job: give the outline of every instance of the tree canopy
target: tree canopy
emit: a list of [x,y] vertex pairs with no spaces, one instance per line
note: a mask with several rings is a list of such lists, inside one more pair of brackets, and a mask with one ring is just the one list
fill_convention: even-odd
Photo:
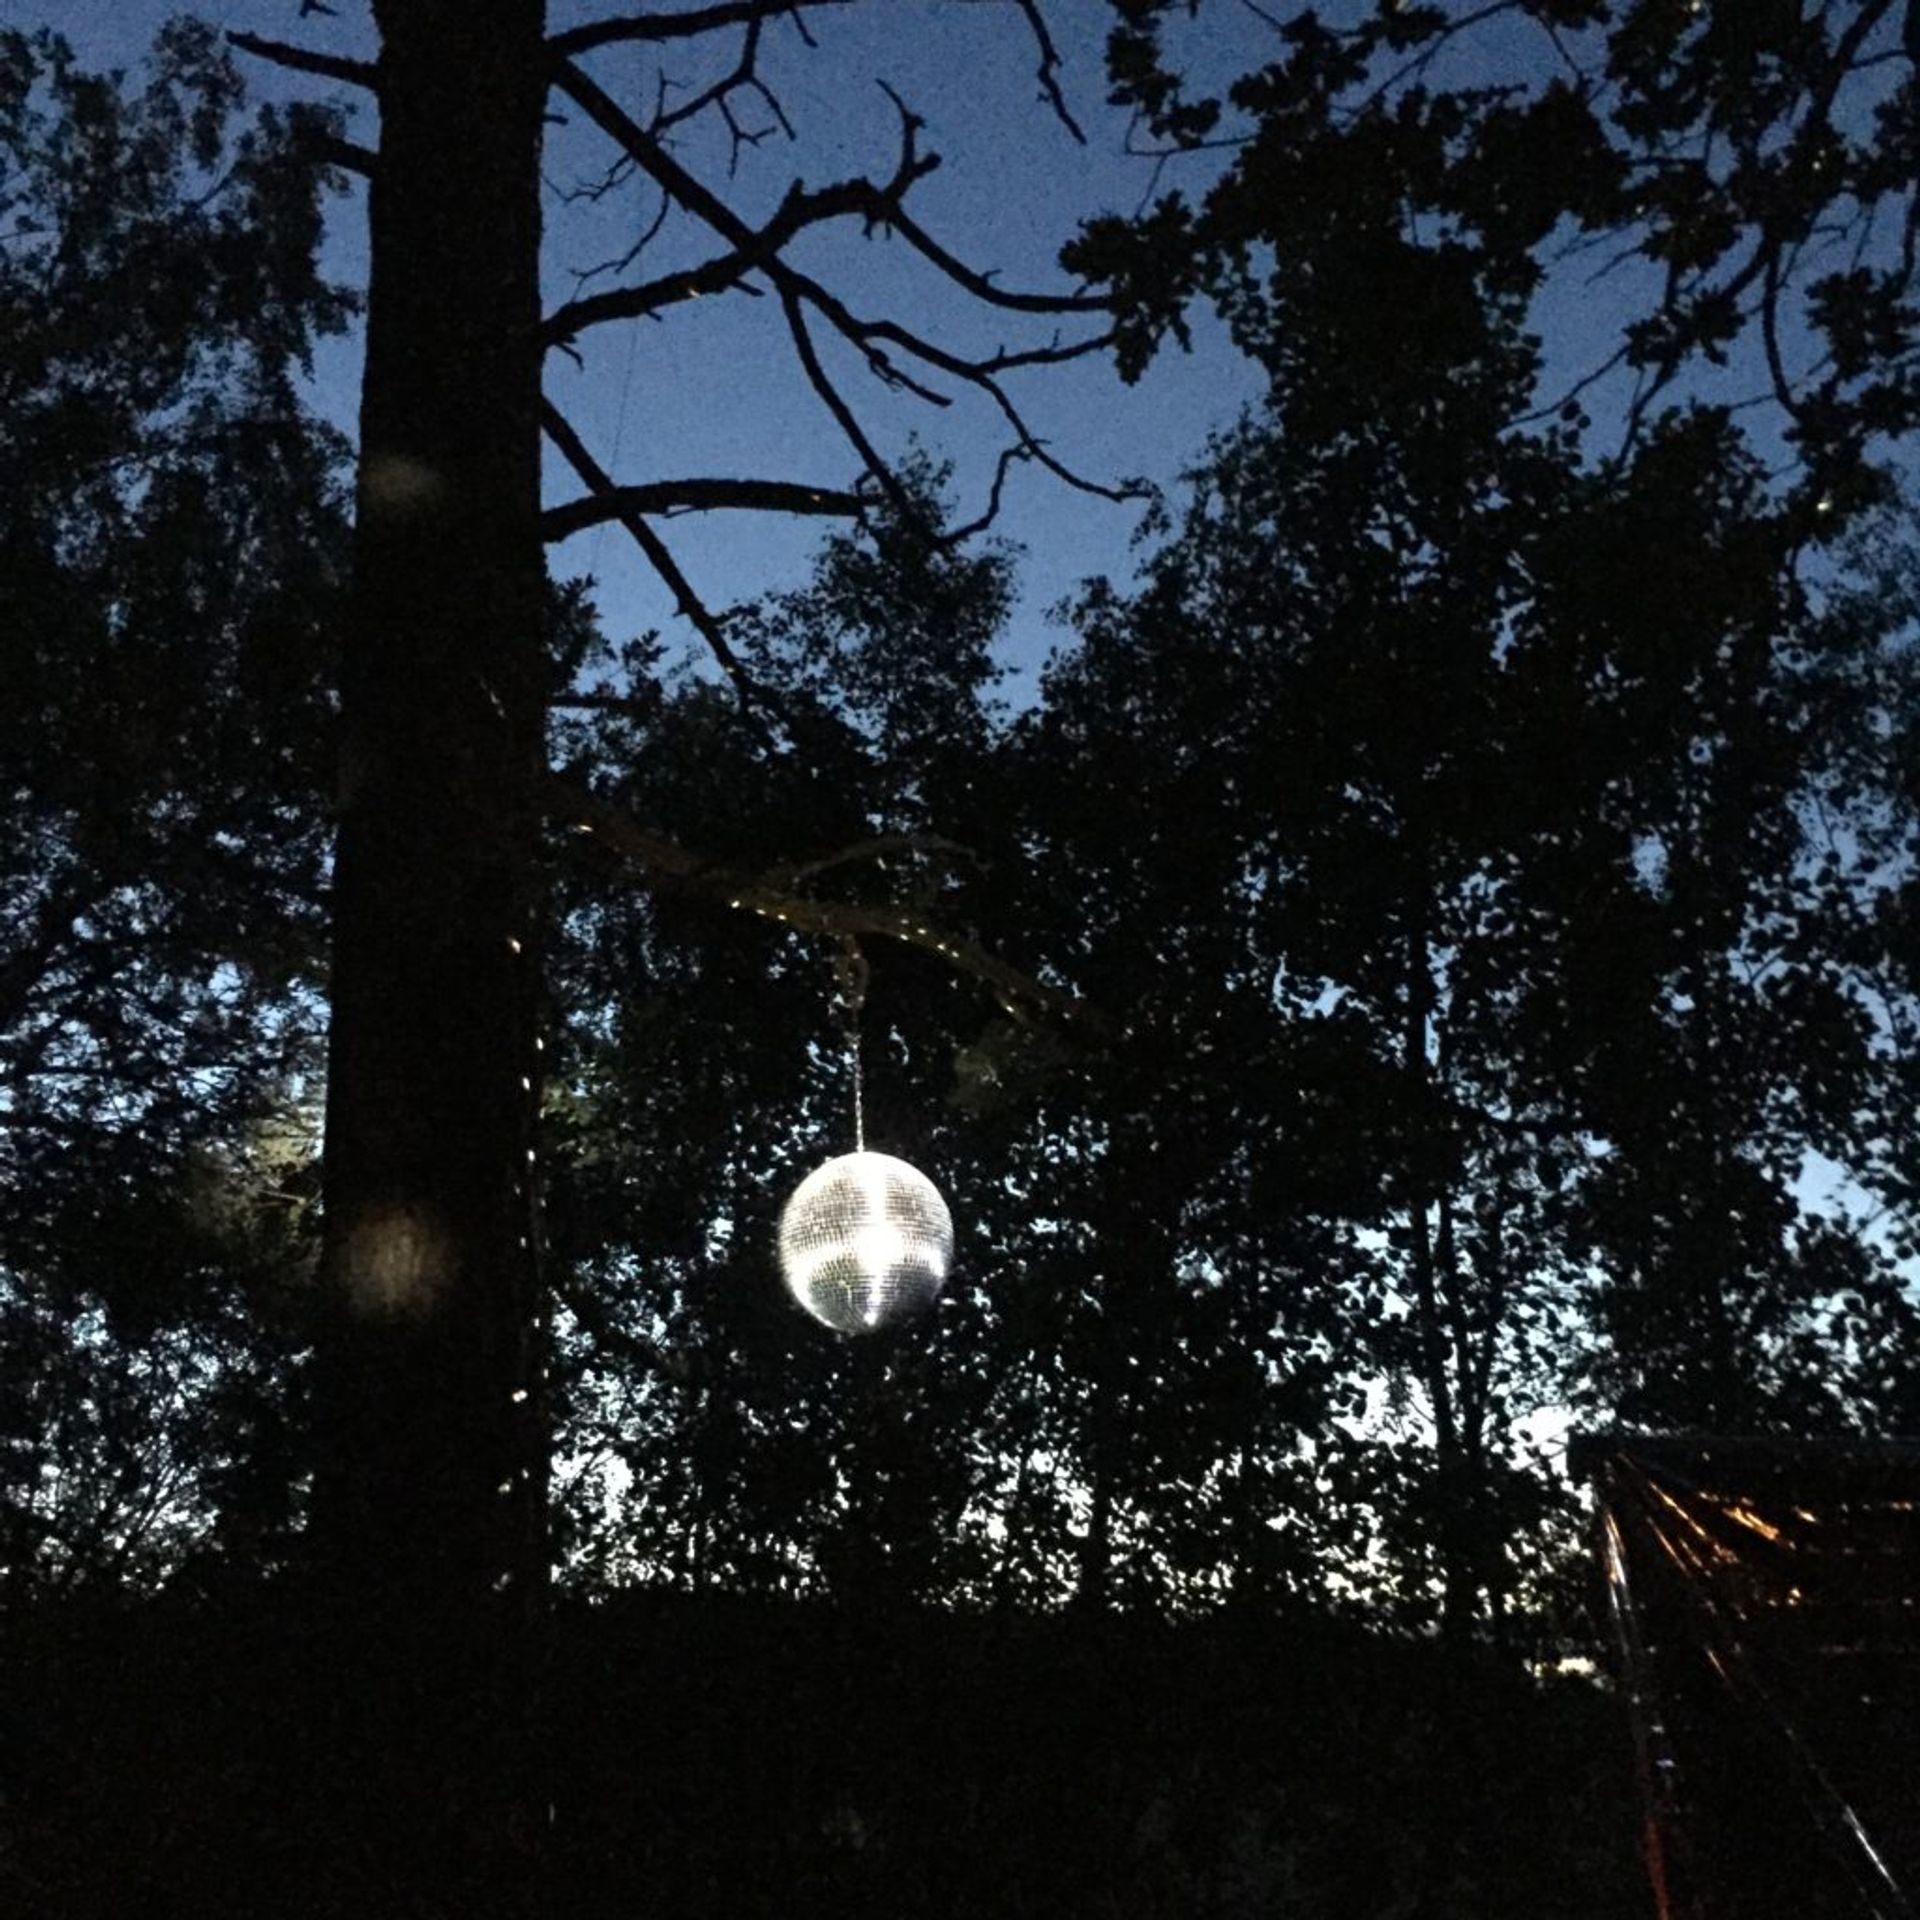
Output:
[[[766,164],[735,110],[785,111],[758,62],[804,4],[649,11],[544,33],[537,5],[377,7],[377,64],[238,35],[242,49],[377,96],[377,152],[325,109],[251,108],[212,29],[169,28],[139,82],[93,74],[52,34],[0,36],[0,567],[19,692],[0,725],[0,1278],[7,1602],[142,1590],[196,1605],[317,1579],[348,1704],[314,1753],[361,1756],[396,1797],[332,1892],[379,1885],[417,1814],[443,1874],[503,1807],[476,1883],[538,1878],[513,1808],[548,1791],[535,1685],[547,1587],[616,1610],[641,1590],[881,1621],[956,1616],[1371,1634],[1538,1672],[1593,1639],[1575,1498],[1557,1456],[1568,1423],[1796,1436],[1910,1430],[1920,1398],[1914,1158],[1914,522],[1898,500],[1913,406],[1914,71],[1894,7],[1548,1],[1236,13],[1260,57],[1220,85],[1212,6],[1114,0],[1106,62],[1154,189],[1061,237],[1068,286],[1016,292],[951,254],[908,204],[934,163],[905,100],[891,176],[792,187],[750,218],[679,142],[704,113],[741,170]],[[1021,549],[935,457],[886,453],[846,378],[973,392],[1005,425],[991,501],[1017,461],[1099,489],[1029,424],[1010,376],[1098,351],[1138,377],[1207,304],[1258,388],[1146,518],[1134,577],[1086,582],[1029,700],[1002,684]],[[541,357],[694,296],[772,299],[853,482],[756,474],[629,483],[540,388]],[[849,1015],[858,1011],[869,1141],[928,1169],[961,1223],[959,1269],[939,1309],[898,1335],[834,1340],[779,1292],[770,1251],[780,1202],[816,1160],[847,1145]],[[538,162],[546,81],[714,252],[540,309]],[[358,310],[313,264],[340,168],[372,172],[367,392],[350,514],[343,443],[311,411],[310,350]],[[861,220],[1030,342],[976,355],[919,314],[881,315],[806,253],[810,229]],[[829,527],[801,585],[710,605],[668,545],[676,513],[793,511]],[[603,632],[592,581],[547,582],[542,545],[605,523],[654,567],[693,644]],[[594,56],[727,34],[739,64],[676,105],[617,100]],[[1431,1912],[1473,1910],[1440,1825],[1406,1840]],[[989,24],[1030,34],[1042,104],[1078,132],[1044,6]],[[1551,323],[1593,260],[1608,342]],[[541,435],[582,492],[541,502]],[[1298,1868],[1337,1911],[1338,1863],[1316,1850]]]

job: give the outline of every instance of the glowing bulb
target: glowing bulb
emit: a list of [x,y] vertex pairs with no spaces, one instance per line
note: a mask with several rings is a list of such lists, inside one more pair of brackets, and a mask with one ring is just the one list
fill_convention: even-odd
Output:
[[904,1320],[931,1304],[943,1287],[952,1260],[952,1218],[937,1188],[915,1168],[892,1156],[862,1151],[830,1160],[800,1184],[781,1213],[778,1253],[785,1282],[800,1305],[819,1322],[842,1333],[864,1333]]

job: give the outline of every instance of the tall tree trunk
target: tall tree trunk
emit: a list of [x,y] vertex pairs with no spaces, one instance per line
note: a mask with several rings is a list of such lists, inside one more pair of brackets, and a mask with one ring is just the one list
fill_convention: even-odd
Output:
[[1108,1608],[1112,1556],[1113,1470],[1106,1440],[1097,1441],[1090,1458],[1091,1499],[1087,1528],[1079,1543],[1077,1580],[1073,1605],[1082,1612],[1100,1614]]
[[1405,1071],[1414,1090],[1421,1132],[1414,1145],[1408,1171],[1407,1205],[1410,1259],[1421,1371],[1433,1418],[1439,1492],[1436,1537],[1442,1584],[1441,1625],[1443,1638],[1452,1645],[1465,1639],[1471,1628],[1477,1593],[1466,1507],[1470,1485],[1452,1374],[1447,1305],[1442,1293],[1450,1278],[1438,1270],[1431,1212],[1450,1175],[1435,1170],[1435,1147],[1425,1131],[1434,1124],[1429,1049],[1435,997],[1424,858],[1416,860],[1406,967]]
[[374,0],[381,37],[381,146],[369,203],[371,253],[352,611],[342,671],[341,817],[336,867],[325,1170],[325,1279],[331,1323],[319,1377],[324,1458],[315,1488],[314,1542],[349,1655],[343,1711],[379,1853],[472,1863],[475,1835],[494,1841],[537,1770],[514,1779],[529,1708],[532,1641],[545,1579],[545,1456],[535,1209],[537,785],[543,757],[543,555],[539,529],[538,175],[544,94],[543,0]]

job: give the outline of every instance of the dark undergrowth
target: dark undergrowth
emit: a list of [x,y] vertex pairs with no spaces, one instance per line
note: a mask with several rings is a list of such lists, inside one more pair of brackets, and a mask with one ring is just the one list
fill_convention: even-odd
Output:
[[[1543,1684],[1520,1673],[1322,1622],[1228,1621],[1176,1627],[1130,1620],[889,1615],[639,1594],[559,1614],[554,1636],[543,1796],[552,1806],[539,1878],[544,1909],[560,1916],[1077,1916],[1363,1920],[1608,1920],[1644,1915],[1627,1734],[1614,1700],[1578,1679]],[[499,1911],[498,1886],[464,1883],[457,1863],[424,1893],[341,1895],[340,1783],[303,1773],[308,1719],[325,1706],[284,1678],[301,1667],[272,1608],[218,1615],[148,1604],[16,1621],[6,1649],[0,1902],[22,1916],[472,1914]]]

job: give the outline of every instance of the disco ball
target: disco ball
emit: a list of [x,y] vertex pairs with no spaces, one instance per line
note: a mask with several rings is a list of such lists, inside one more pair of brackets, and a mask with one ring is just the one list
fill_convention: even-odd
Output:
[[952,1257],[952,1218],[937,1188],[915,1168],[889,1155],[863,1151],[830,1160],[805,1179],[786,1203],[779,1225],[779,1256],[785,1282],[796,1299],[816,1320],[842,1333],[866,1333],[909,1317],[929,1305],[942,1289]]

